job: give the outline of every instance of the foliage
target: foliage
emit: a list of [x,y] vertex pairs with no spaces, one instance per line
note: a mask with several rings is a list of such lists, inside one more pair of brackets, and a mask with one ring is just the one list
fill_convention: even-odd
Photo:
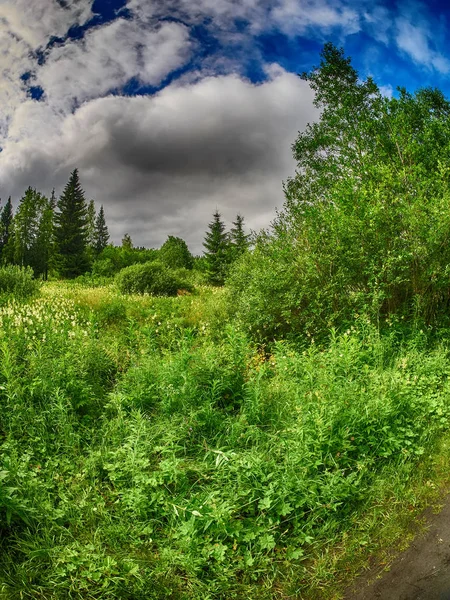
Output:
[[176,279],[170,270],[162,263],[157,261],[140,264],[132,265],[121,270],[116,277],[116,283],[119,289],[123,293],[137,293],[141,294],[146,293],[155,295],[170,296],[176,295],[179,289],[183,288],[187,285]]
[[237,259],[244,253],[249,249],[249,236],[245,233],[244,226],[244,218],[242,215],[238,214],[234,223],[233,221],[233,226],[230,231],[229,241],[230,243],[230,258],[232,262]]
[[109,239],[109,232],[107,226],[104,212],[103,205],[101,205],[100,209],[95,221],[95,228],[94,232],[95,244],[95,251],[97,255],[99,254],[107,247]]
[[[305,76],[316,94],[316,104],[321,110],[320,119],[300,133],[294,145],[294,154],[298,164],[297,174],[286,183],[286,202],[269,235],[261,235],[255,257],[244,258],[231,278],[230,297],[246,330],[258,331],[258,339],[270,339],[286,333],[325,335],[331,325],[343,327],[352,322],[355,314],[367,314],[372,322],[380,326],[392,315],[432,323],[446,318],[450,296],[449,272],[450,256],[450,194],[447,163],[450,155],[450,105],[437,90],[421,90],[412,95],[401,89],[398,98],[383,98],[372,80],[361,81],[343,52],[328,44],[324,47],[321,66]],[[258,312],[266,300],[269,306],[262,316]]]
[[92,268],[93,275],[112,277],[122,269],[133,264],[155,261],[158,257],[158,251],[151,249],[127,248],[109,245],[103,249],[94,262]]
[[86,272],[89,266],[89,261],[87,253],[87,208],[84,193],[81,187],[77,168],[72,173],[60,198],[57,205],[58,211],[55,216],[55,234],[58,256],[58,270],[63,278],[73,278]]
[[34,189],[29,187],[20,201],[18,208],[14,217],[13,241],[14,249],[14,254],[13,258],[15,263],[21,266],[31,266],[37,273],[39,264],[38,247],[38,243],[39,227],[42,214],[45,208],[46,199],[38,192]]
[[122,249],[124,250],[131,251],[133,248],[133,243],[131,237],[128,233],[125,233],[123,238],[122,239]]
[[228,236],[225,230],[225,225],[221,218],[220,214],[217,209],[213,216],[213,220],[210,224],[204,240],[206,269],[209,282],[215,285],[223,285],[227,273],[229,260],[229,243]]
[[403,341],[398,330],[383,335],[361,318],[343,335],[331,334],[329,346],[277,344],[270,355],[257,348],[232,325],[222,326],[221,336],[212,341],[204,300],[216,303],[223,290],[205,289],[204,297],[184,296],[169,298],[118,295],[113,287],[89,289],[72,283],[44,285],[42,297],[26,304],[14,301],[0,309],[0,481],[0,588],[5,597],[142,598],[189,598],[267,598],[306,594],[313,576],[325,583],[332,573],[314,573],[305,559],[321,553],[360,528],[361,517],[384,491],[395,505],[447,427],[450,419],[448,342],[439,344],[430,334],[418,331]]
[[7,265],[0,268],[0,297],[8,297],[10,296],[19,299],[29,298],[37,293],[40,287],[39,283],[34,279],[32,267],[22,267],[15,265]]
[[95,229],[96,221],[96,217],[95,202],[91,199],[87,205],[86,218],[86,243],[88,251],[92,260],[94,254],[96,242]]
[[1,211],[0,216],[0,259],[3,263],[7,261],[8,257],[6,255],[6,247],[7,247],[12,233],[13,223],[13,211],[12,206],[11,197],[9,197],[7,202]]
[[181,268],[192,269],[193,265],[193,258],[185,241],[178,237],[172,236],[168,236],[168,238],[161,247],[159,251],[159,259],[166,264],[169,268],[176,269]]

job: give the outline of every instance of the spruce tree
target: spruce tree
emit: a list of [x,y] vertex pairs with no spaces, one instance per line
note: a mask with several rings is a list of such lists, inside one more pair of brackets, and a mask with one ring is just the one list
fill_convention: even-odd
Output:
[[231,260],[235,260],[241,256],[249,247],[249,237],[244,231],[244,217],[238,214],[234,223],[233,221],[233,226],[230,231],[230,254]]
[[94,248],[97,255],[99,254],[107,247],[109,239],[109,232],[106,223],[103,205],[102,205],[96,218],[95,224],[94,237]]
[[213,220],[209,225],[209,229],[206,233],[203,245],[205,248],[206,271],[209,282],[215,285],[223,285],[227,271],[229,259],[228,250],[229,249],[228,236],[225,230],[225,225],[221,218],[220,214],[217,209],[213,216]]
[[13,226],[12,228],[13,220],[13,212],[11,198],[10,196],[8,200],[3,208],[0,214],[0,258],[2,263],[10,262],[9,257],[8,259],[6,248],[11,237]]
[[87,225],[87,208],[84,193],[81,187],[77,168],[71,174],[70,178],[57,204],[58,211],[55,216],[55,236],[58,255],[58,269],[61,276],[67,278],[73,278],[85,273],[90,265],[86,251],[87,243],[86,239],[87,235],[86,229]]

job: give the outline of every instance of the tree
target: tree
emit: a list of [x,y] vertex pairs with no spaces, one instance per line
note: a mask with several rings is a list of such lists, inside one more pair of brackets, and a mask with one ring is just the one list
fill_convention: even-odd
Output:
[[7,202],[1,211],[0,216],[0,258],[3,263],[7,262],[11,262],[12,257],[7,257],[6,248],[11,237],[13,226],[13,211],[12,206],[11,197],[9,197]]
[[97,255],[101,252],[107,247],[109,239],[109,234],[105,218],[104,210],[102,205],[96,218],[95,224],[94,239],[94,245],[95,251]]
[[81,187],[77,168],[71,174],[68,182],[57,204],[58,211],[55,216],[55,234],[58,256],[58,269],[62,277],[73,278],[86,272],[89,266],[86,250],[87,208],[84,193]]
[[122,239],[122,249],[129,251],[131,251],[133,248],[133,243],[131,237],[128,233],[125,233],[123,238]]
[[259,235],[254,251],[238,264],[229,282],[233,304],[239,319],[263,339],[308,332],[315,335],[326,334],[331,326],[343,326],[353,320],[355,314],[363,314],[379,326],[391,315],[424,320],[429,323],[446,316],[450,302],[450,284],[447,273],[450,262],[450,185],[448,176],[450,156],[450,104],[439,90],[427,89],[411,94],[400,88],[398,98],[383,98],[372,79],[362,80],[342,50],[327,43],[322,52],[320,66],[302,76],[315,92],[315,104],[321,111],[318,120],[300,132],[293,148],[297,164],[296,174],[285,183],[286,201],[270,232]]
[[230,231],[230,248],[231,260],[235,260],[241,256],[244,252],[248,250],[249,246],[249,236],[245,234],[244,227],[244,217],[238,214],[234,223],[233,221],[233,226]]
[[172,236],[168,236],[167,240],[163,244],[159,252],[161,260],[168,266],[172,268],[183,268],[192,269],[193,265],[193,258],[185,241],[178,237]]
[[51,199],[44,198],[41,213],[39,218],[37,235],[36,240],[36,247],[35,275],[42,275],[43,279],[47,281],[49,270],[55,266],[55,240],[54,221],[55,215],[54,211],[55,205],[55,201],[53,193]]
[[207,277],[210,283],[214,285],[223,285],[227,272],[229,260],[229,256],[228,251],[229,247],[228,236],[225,230],[225,225],[221,218],[220,214],[217,209],[213,216],[213,221],[209,224],[209,228],[206,233],[203,245],[206,248],[204,253],[207,265]]
[[96,213],[94,200],[91,199],[87,206],[86,231],[86,237],[87,253],[91,263],[93,259],[95,254],[95,233]]
[[37,245],[39,222],[45,202],[45,198],[33,188],[29,187],[20,201],[14,219],[14,262],[21,266],[31,266],[37,275],[39,259]]

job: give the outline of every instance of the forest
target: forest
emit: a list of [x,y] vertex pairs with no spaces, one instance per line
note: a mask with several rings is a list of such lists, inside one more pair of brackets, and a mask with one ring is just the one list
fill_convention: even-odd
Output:
[[301,76],[313,89],[321,117],[299,132],[292,148],[298,169],[284,184],[285,203],[268,229],[249,235],[239,214],[229,231],[216,209],[205,233],[203,257],[193,257],[183,239],[170,235],[159,249],[136,248],[127,233],[118,247],[110,243],[105,211],[86,201],[78,171],[74,169],[59,199],[28,187],[15,212],[9,199],[0,212],[0,598],[33,599],[228,600],[235,598],[339,600],[356,575],[375,559],[382,563],[407,543],[415,516],[436,500],[449,481],[450,349],[450,103],[438,89],[399,90],[386,98],[371,78],[362,80],[343,50],[329,43],[323,47],[319,65]]

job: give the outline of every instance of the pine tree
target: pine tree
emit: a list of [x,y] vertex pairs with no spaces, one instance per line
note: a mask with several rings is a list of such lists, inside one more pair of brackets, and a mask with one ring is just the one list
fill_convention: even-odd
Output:
[[87,235],[86,229],[87,225],[87,208],[84,194],[79,181],[78,171],[76,168],[72,173],[66,186],[57,204],[58,211],[55,216],[55,236],[58,255],[58,269],[62,277],[73,278],[86,272],[89,266],[89,261],[86,251],[87,243],[86,239]]
[[11,198],[10,196],[8,200],[3,208],[0,214],[0,258],[3,263],[11,261],[12,257],[8,257],[6,248],[11,237],[13,226],[13,212]]
[[230,231],[230,256],[231,260],[235,260],[241,256],[249,247],[249,237],[244,231],[244,217],[238,214],[234,223],[233,221],[233,226]]
[[209,229],[206,233],[203,245],[206,249],[204,253],[206,261],[206,271],[209,282],[215,285],[223,285],[227,271],[229,259],[228,251],[229,247],[228,235],[225,230],[225,225],[221,218],[220,214],[217,209],[213,216],[213,220],[209,225]]
[[109,239],[109,232],[106,223],[103,205],[100,208],[100,209],[95,222],[94,241],[94,248],[97,255],[99,254],[107,247]]

